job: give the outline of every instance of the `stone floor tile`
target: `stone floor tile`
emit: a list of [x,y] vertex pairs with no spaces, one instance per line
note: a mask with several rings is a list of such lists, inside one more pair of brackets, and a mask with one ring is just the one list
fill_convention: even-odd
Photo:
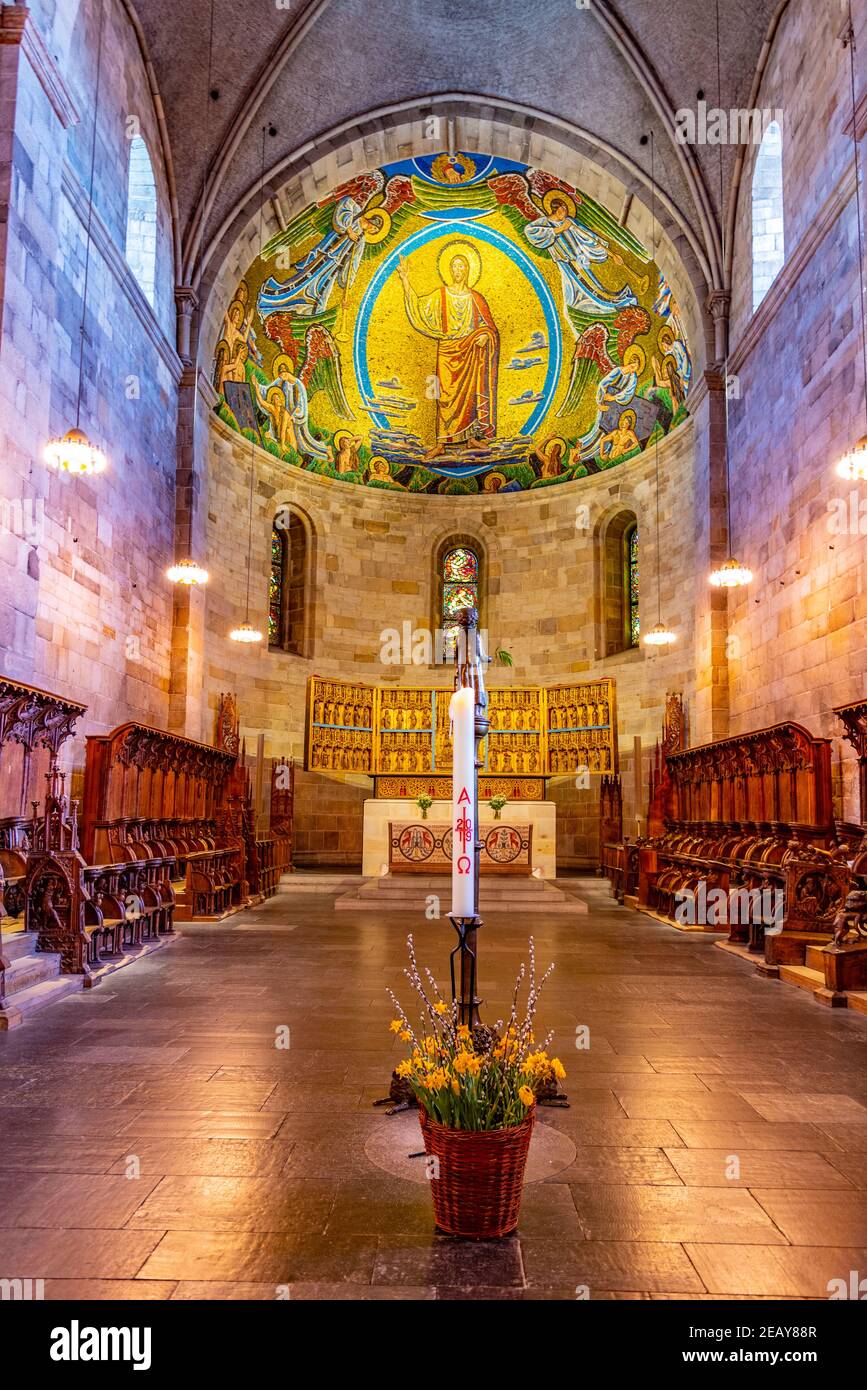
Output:
[[829,1281],[841,1279],[848,1283],[851,1271],[867,1271],[867,1247],[847,1246],[794,1247],[775,1245],[735,1246],[716,1244],[687,1244],[686,1251],[711,1295],[728,1296],[739,1294],[748,1298],[760,1297],[829,1298]]
[[784,1239],[761,1206],[749,1192],[733,1189],[662,1186],[589,1186],[572,1184],[572,1191],[581,1226],[589,1240],[618,1241],[726,1242],[734,1244],[782,1243]]
[[700,1187],[782,1188],[792,1190],[822,1187],[851,1190],[851,1185],[839,1167],[817,1153],[807,1151],[753,1150],[732,1147],[728,1149],[693,1148],[672,1149],[666,1153],[667,1159],[685,1184]]

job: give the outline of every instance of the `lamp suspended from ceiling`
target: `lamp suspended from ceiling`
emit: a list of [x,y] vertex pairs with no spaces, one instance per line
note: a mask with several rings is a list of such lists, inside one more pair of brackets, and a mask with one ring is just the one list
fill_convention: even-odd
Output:
[[189,587],[202,585],[208,582],[209,572],[191,558],[184,558],[171,566],[166,572],[168,578],[171,582]]
[[[659,434],[657,428],[654,442],[655,476],[656,555],[656,574],[658,622],[642,636],[644,643],[649,646],[666,646],[676,642],[676,636],[661,620],[661,558],[659,516]],[[652,129],[650,135],[651,159],[651,182],[653,255],[655,260],[658,253],[656,218],[655,153],[655,135]]]
[[43,448],[43,458],[48,465],[59,472],[79,476],[100,474],[107,468],[107,460],[104,452],[91,441],[81,426],[81,405],[84,363],[85,323],[88,295],[97,133],[100,103],[101,76],[104,18],[104,3],[100,4],[92,142],[84,276],[80,330],[79,363],[75,426],[67,431],[63,436],[50,439]]
[[[166,570],[166,576],[171,583],[186,587],[204,586],[209,581],[209,572],[192,558],[193,507],[188,507],[188,529],[186,553]],[[205,130],[209,125],[209,114],[208,105],[212,88],[212,74],[214,39],[214,0],[211,0],[210,7],[207,76],[205,91]],[[193,379],[193,392],[190,446],[191,458],[195,457],[198,376],[198,347],[197,343]],[[205,214],[209,167],[206,161],[202,184],[202,215],[204,220]],[[200,268],[201,264],[201,249],[204,244],[204,225],[200,245]],[[196,279],[194,274],[192,282]]]
[[[709,583],[716,588],[736,588],[748,585],[753,579],[752,571],[733,556],[732,545],[730,462],[729,437],[730,431],[728,382],[728,324],[726,324],[724,354],[725,459],[726,531],[729,549],[728,557],[724,563],[715,567],[708,576]],[[727,273],[726,244],[726,218],[724,184],[722,142],[719,146],[719,168],[721,247],[723,284]],[[722,109],[721,72],[721,49],[719,0],[716,0],[716,51],[718,94],[718,106]]]
[[[862,354],[863,360],[865,417],[867,417],[867,306],[865,302],[864,259],[860,183],[860,166],[858,136],[855,70],[855,38],[851,4],[849,0],[847,30],[843,44],[849,49],[852,134],[855,170],[856,214],[858,245],[858,264],[862,333]],[[867,480],[867,433],[836,464],[837,475],[850,481],[861,482]]]
[[[240,643],[257,643],[263,641],[263,632],[250,622],[250,590],[252,555],[253,507],[255,474],[255,441],[250,439],[250,481],[246,596],[245,621],[229,633],[230,639]],[[261,180],[260,189],[260,257],[264,247],[264,192],[265,170],[265,150],[267,126],[262,126],[262,137]]]

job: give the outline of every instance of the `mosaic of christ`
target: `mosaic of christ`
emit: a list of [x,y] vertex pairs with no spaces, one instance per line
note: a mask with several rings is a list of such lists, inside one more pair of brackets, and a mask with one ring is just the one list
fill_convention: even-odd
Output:
[[550,486],[611,467],[639,453],[684,420],[692,367],[682,316],[669,286],[640,244],[604,207],[546,173],[510,161],[465,153],[404,161],[357,177],[293,219],[247,271],[228,306],[213,365],[220,416],[286,464],[383,489],[475,494]]

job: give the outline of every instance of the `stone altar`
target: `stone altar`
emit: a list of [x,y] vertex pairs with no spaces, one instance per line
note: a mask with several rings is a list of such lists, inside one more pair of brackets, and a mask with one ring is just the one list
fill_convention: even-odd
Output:
[[[391,827],[414,825],[440,834],[450,826],[450,801],[434,800],[425,820],[414,804],[404,799],[384,799],[370,798],[364,802],[364,819],[362,871],[365,877],[378,876],[387,871],[391,862]],[[491,808],[484,803],[480,804],[480,828],[483,841],[491,830],[509,827],[524,833],[528,832],[529,852],[522,865],[518,857],[519,871],[550,879],[556,878],[556,805],[552,802],[522,802],[518,805],[511,804],[503,807],[499,821]],[[451,865],[438,853],[429,873],[449,874]],[[485,869],[483,856],[483,873],[492,871],[493,865]]]

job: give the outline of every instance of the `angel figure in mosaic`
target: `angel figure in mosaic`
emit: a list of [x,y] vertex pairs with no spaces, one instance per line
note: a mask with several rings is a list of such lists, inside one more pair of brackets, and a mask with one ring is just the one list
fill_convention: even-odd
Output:
[[637,391],[640,378],[646,366],[646,352],[635,340],[646,335],[651,327],[650,314],[640,306],[628,306],[615,317],[613,324],[597,321],[586,327],[575,343],[566,397],[557,412],[558,416],[566,416],[579,409],[586,393],[592,386],[595,390],[597,406],[602,412],[610,403],[628,404]]
[[556,189],[550,189],[542,201],[544,214],[525,225],[524,232],[527,240],[536,248],[546,250],[560,270],[565,308],[613,316],[621,308],[639,303],[635,292],[625,283],[617,290],[609,290],[602,284],[592,267],[612,261],[623,267],[623,257],[611,248],[610,242],[581,225],[575,216],[577,209],[575,199]]
[[255,379],[253,383],[257,403],[267,417],[269,434],[282,452],[292,450],[301,457],[309,457],[326,463],[332,460],[331,448],[314,437],[309,428],[308,390],[302,372],[298,374],[296,362],[290,351],[277,354],[273,365],[274,379],[264,386]]
[[221,335],[215,351],[213,384],[218,393],[223,394],[225,381],[242,382],[246,381],[246,364],[249,359],[261,366],[262,359],[257,347],[253,324],[254,308],[249,303],[249,288],[246,280],[241,280],[225,315],[221,329]]
[[409,179],[398,177],[390,179],[383,194],[384,176],[378,169],[345,185],[330,198],[299,218],[265,248],[265,257],[284,256],[299,246],[308,247],[295,263],[288,279],[282,281],[273,275],[263,284],[258,297],[258,308],[262,319],[278,311],[307,318],[322,315],[328,308],[335,288],[345,295],[354,283],[366,250],[382,244],[392,233],[395,214],[412,199],[412,189]]

